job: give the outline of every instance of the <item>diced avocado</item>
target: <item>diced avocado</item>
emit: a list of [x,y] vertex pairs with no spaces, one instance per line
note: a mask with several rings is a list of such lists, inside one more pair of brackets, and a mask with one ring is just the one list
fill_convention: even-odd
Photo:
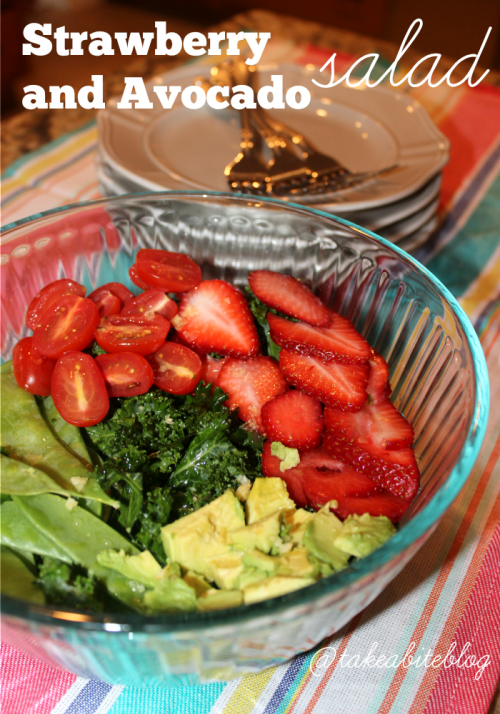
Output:
[[342,530],[342,522],[330,511],[323,508],[309,522],[306,527],[303,539],[304,544],[309,552],[317,558],[331,565],[336,572],[345,568],[349,559],[349,554],[341,550],[334,545],[335,540]]
[[303,538],[307,525],[315,516],[315,514],[303,509],[298,509],[293,512],[287,512],[285,516],[285,522],[287,526],[291,526],[286,540],[296,545],[303,545]]
[[284,555],[280,555],[277,559],[279,561],[278,564],[277,574],[298,577],[313,577],[316,573],[316,569],[310,561],[308,557],[308,552],[306,547],[299,547]]
[[243,602],[243,593],[239,590],[217,590],[211,589],[198,599],[198,609],[203,612],[240,606]]
[[162,568],[149,551],[144,551],[137,555],[126,555],[124,550],[104,550],[97,554],[96,558],[98,563],[103,566],[119,572],[126,577],[141,583],[146,586],[151,588],[155,587],[156,580],[162,572]]
[[244,588],[252,584],[266,579],[269,577],[269,573],[262,570],[258,568],[254,567],[245,566],[243,571],[238,581],[238,587],[240,590],[244,590]]
[[269,477],[267,478],[256,478],[245,505],[247,519],[247,523],[250,525],[270,514],[280,510],[295,510],[295,503],[289,498],[285,483],[281,478]]
[[309,585],[316,581],[312,578],[305,578],[275,575],[264,580],[247,586],[243,590],[243,598],[245,604],[250,604],[288,593]]
[[199,597],[203,595],[206,592],[211,589],[210,585],[206,580],[206,579],[194,572],[188,571],[183,578],[186,583],[195,590],[196,596]]
[[261,519],[256,521],[250,525],[228,534],[228,541],[245,550],[252,549],[257,549],[268,554],[279,536],[281,527],[282,511],[275,511],[275,512]]
[[375,517],[365,512],[365,514],[348,516],[344,523],[341,531],[334,541],[335,546],[350,555],[361,558],[368,555],[379,547],[396,533],[396,529],[390,520],[384,516]]
[[300,461],[300,456],[298,450],[294,448],[287,447],[279,442],[272,442],[271,447],[271,454],[281,460],[280,467],[280,471],[284,472],[299,465]]
[[211,572],[207,565],[207,559],[217,555],[230,552],[230,547],[226,539],[227,533],[237,530],[245,525],[244,516],[242,508],[238,500],[230,490],[222,496],[198,510],[162,528],[162,540],[166,554],[171,562],[177,562],[186,570],[192,570],[208,578],[213,579]]
[[144,595],[144,604],[147,609],[152,612],[168,612],[189,611],[196,610],[197,606],[197,601],[195,590],[191,587],[180,577],[169,577],[167,574],[157,580],[153,590],[148,590]]
[[236,586],[236,583],[242,572],[244,567],[242,560],[242,551],[233,551],[229,551],[206,558],[206,567],[209,579],[214,581],[221,589],[230,590]]
[[251,568],[256,568],[268,574],[274,574],[278,567],[279,562],[277,557],[266,555],[257,550],[251,550],[243,555],[242,561],[245,566]]

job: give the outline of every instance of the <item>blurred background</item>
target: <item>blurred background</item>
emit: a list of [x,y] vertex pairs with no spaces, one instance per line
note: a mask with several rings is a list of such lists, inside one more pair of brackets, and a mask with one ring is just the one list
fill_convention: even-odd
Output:
[[414,44],[415,49],[425,53],[436,52],[455,58],[478,51],[488,27],[494,27],[481,58],[481,66],[500,69],[500,0],[454,0],[453,4],[445,0],[318,0],[306,3],[302,0],[184,0],[177,2],[162,0],[52,0],[0,0],[1,13],[2,89],[2,118],[22,110],[23,87],[31,83],[43,86],[70,84],[77,89],[89,82],[92,73],[109,74],[131,64],[136,56],[124,57],[117,53],[113,56],[95,57],[86,53],[82,56],[61,58],[54,52],[44,57],[22,56],[22,29],[29,22],[52,23],[53,28],[64,25],[67,31],[141,32],[154,30],[154,21],[167,20],[169,30],[181,34],[205,28],[238,13],[258,8],[315,21],[400,44],[411,22],[418,17],[423,19],[424,27]]

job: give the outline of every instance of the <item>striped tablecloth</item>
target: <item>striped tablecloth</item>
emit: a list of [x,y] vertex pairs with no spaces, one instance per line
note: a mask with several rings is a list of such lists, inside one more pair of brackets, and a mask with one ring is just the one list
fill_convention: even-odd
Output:
[[[287,664],[225,684],[221,683],[178,689],[114,687],[51,669],[3,644],[3,714],[330,714],[384,714],[406,712],[413,714],[482,714],[488,710],[500,672],[500,90],[484,83],[475,88],[411,89],[451,141],[451,160],[444,172],[440,211],[441,225],[431,241],[416,254],[447,286],[460,301],[479,333],[489,366],[492,395],[490,419],[482,451],[466,485],[432,537],[376,601],[321,647],[329,647],[329,658],[312,651]],[[40,211],[99,195],[94,163],[97,134],[93,123],[14,163],[3,177],[2,224]],[[274,51],[300,63],[323,64],[325,53],[314,48],[288,45]],[[343,57],[346,67],[353,57]]]

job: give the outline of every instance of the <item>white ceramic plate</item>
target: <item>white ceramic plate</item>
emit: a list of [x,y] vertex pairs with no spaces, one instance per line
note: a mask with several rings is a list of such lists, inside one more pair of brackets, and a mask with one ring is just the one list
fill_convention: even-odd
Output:
[[[401,200],[417,191],[439,172],[448,159],[448,141],[436,128],[422,107],[404,94],[383,88],[357,89],[341,86],[330,89],[318,89],[311,81],[313,76],[324,78],[320,73],[292,65],[279,65],[259,70],[259,85],[269,84],[271,74],[283,74],[285,90],[292,85],[308,86],[313,95],[311,104],[304,110],[272,110],[272,114],[304,134],[321,151],[334,156],[352,171],[378,170],[397,162],[399,168],[387,176],[347,191],[315,197],[299,197],[302,203],[329,203],[337,214],[368,209]],[[238,113],[233,109],[213,110],[206,107],[198,110],[187,110],[178,99],[171,110],[163,110],[153,90],[154,84],[188,86],[198,77],[208,73],[207,66],[191,65],[153,79],[147,86],[154,109],[136,110],[118,110],[114,99],[99,115],[99,139],[102,158],[118,172],[147,190],[177,190],[191,188],[226,191],[228,187],[223,170],[239,151],[240,126]]]

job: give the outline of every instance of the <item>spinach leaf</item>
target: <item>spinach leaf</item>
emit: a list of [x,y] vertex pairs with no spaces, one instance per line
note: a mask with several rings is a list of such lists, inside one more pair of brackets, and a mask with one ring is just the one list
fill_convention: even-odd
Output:
[[35,575],[20,555],[2,545],[1,550],[1,564],[2,568],[1,589],[2,595],[8,596],[25,600],[41,605],[45,604],[45,598],[43,592],[35,585]]
[[52,539],[44,535],[23,513],[18,505],[12,500],[2,504],[0,511],[0,537],[2,545],[43,556],[48,556],[71,563],[72,557]]

